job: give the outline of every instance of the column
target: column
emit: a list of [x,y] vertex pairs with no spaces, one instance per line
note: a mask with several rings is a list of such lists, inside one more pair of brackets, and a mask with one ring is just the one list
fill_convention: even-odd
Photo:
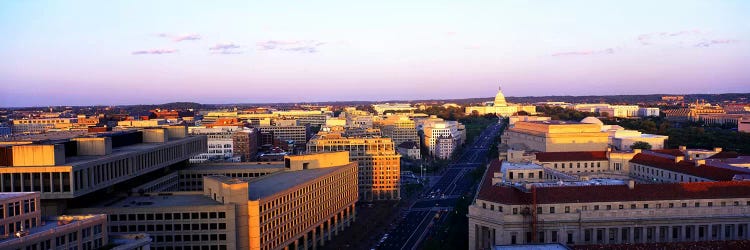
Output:
[[317,249],[317,244],[318,246],[316,234],[317,227],[316,227],[311,230],[312,235],[312,249],[315,250]]
[[340,212],[336,214],[335,214],[333,218],[334,218],[334,235],[338,236],[338,233],[340,224],[339,220]]
[[328,230],[327,235],[328,233],[327,240],[331,241],[333,233],[334,229],[332,228],[333,226],[331,222],[332,222],[332,220],[330,217],[326,222],[328,226]]
[[302,239],[303,240],[303,244],[302,245],[304,250],[307,250],[308,248],[308,233],[305,233]]
[[325,246],[325,235],[324,226],[325,222],[319,225],[320,231],[320,247]]

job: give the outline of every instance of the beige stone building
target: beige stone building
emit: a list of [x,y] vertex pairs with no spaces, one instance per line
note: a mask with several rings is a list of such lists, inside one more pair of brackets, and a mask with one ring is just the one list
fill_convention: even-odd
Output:
[[500,161],[493,161],[486,172],[474,202],[469,208],[469,249],[491,249],[496,245],[504,245],[534,243],[559,243],[569,245],[658,243],[728,240],[749,240],[750,210],[750,182],[717,182],[638,184],[631,182],[627,184],[578,186],[572,185],[545,185],[505,186],[491,180],[495,174],[500,171]]
[[113,203],[105,202],[97,206],[73,210],[72,212],[83,213],[97,210],[109,215],[110,232],[121,233],[146,232],[153,236],[153,250],[216,249],[315,249],[330,240],[354,220],[357,197],[357,163],[349,161],[348,152],[332,152],[309,155],[287,156],[284,162],[270,164],[279,171],[247,181],[220,173],[202,176],[203,187],[201,191],[149,193],[122,198]]
[[601,131],[601,125],[567,121],[552,120],[550,121],[519,121],[515,123],[514,127],[505,131],[502,136],[502,142],[512,148],[530,151],[551,152],[594,151],[603,151],[607,149],[608,145],[608,134]]
[[176,164],[185,164],[190,157],[206,150],[206,136],[186,136],[186,127],[168,127],[126,132],[103,134],[99,137],[75,138],[56,141],[46,141],[17,145],[3,146],[2,150],[6,154],[0,154],[0,163],[8,167],[0,167],[0,192],[40,192],[42,200],[47,200],[44,205],[44,215],[55,215],[64,210],[70,200],[84,196],[106,193],[108,188],[158,170],[162,170]]
[[307,152],[328,152],[345,151],[349,152],[350,160],[358,162],[359,168],[359,198],[366,201],[379,200],[395,200],[400,199],[400,156],[396,151],[394,144],[390,138],[356,138],[344,137],[339,133],[331,133],[321,132],[307,143]]
[[0,194],[0,249],[82,249],[87,250],[98,249],[108,244],[107,220],[105,215],[49,216],[43,219],[41,212],[40,195],[34,192],[5,192]]

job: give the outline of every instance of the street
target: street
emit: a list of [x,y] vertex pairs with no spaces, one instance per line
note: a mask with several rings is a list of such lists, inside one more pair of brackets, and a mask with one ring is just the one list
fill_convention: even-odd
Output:
[[471,190],[473,183],[468,173],[487,162],[487,156],[494,139],[502,128],[503,124],[493,124],[484,130],[471,145],[466,147],[460,157],[449,164],[437,183],[428,190],[424,192],[412,206],[403,211],[402,219],[398,220],[395,227],[384,235],[382,240],[372,248],[381,249],[396,249],[409,250],[418,249],[422,241],[432,228],[436,227],[444,222],[447,213],[452,211],[460,197]]

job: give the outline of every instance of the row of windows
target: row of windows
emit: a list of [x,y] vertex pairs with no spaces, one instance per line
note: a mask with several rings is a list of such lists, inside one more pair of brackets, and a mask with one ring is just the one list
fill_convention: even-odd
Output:
[[40,192],[71,192],[70,179],[70,172],[43,172],[41,173],[4,173],[0,174],[0,187],[2,187],[2,192],[29,192],[33,191]]
[[[582,162],[576,162],[576,168],[581,168],[582,165],[584,169],[585,168],[588,168],[589,166],[599,168],[601,168],[601,162],[589,162],[583,162],[583,166],[581,163]],[[566,168],[566,164],[565,163],[561,163],[559,164],[560,168],[564,169]],[[568,168],[573,168],[573,163],[571,162],[567,164]],[[557,170],[558,166],[558,163],[554,163],[553,165]]]
[[0,203],[0,219],[14,217],[22,214],[21,211],[23,211],[23,214],[32,213],[37,211],[36,206],[37,200],[33,198],[31,199],[24,199],[21,201],[12,202],[8,203]]
[[215,219],[222,219],[226,218],[226,212],[193,212],[191,213],[172,213],[140,214],[115,214],[109,215],[109,221],[142,221],[165,220],[182,220]]
[[226,230],[226,223],[194,223],[192,224],[168,224],[146,225],[128,225],[110,226],[110,230],[113,232],[160,232],[164,231],[168,232],[179,231],[185,231],[216,230]]
[[227,250],[227,246],[225,245],[196,245],[192,246],[161,246],[151,247],[151,249],[158,250]]
[[[671,208],[680,207],[684,208],[689,207],[699,207],[703,206],[710,207],[719,206],[724,207],[728,205],[739,206],[743,204],[750,207],[750,201],[740,202],[742,201],[723,201],[719,202],[695,202],[667,203],[663,205],[662,203],[651,204],[655,206],[651,206],[648,203],[639,205],[634,203],[628,205],[624,204],[593,205],[590,207],[594,210],[610,210],[617,209],[619,210],[628,208],[631,209],[647,209],[654,208],[658,209],[663,208]],[[556,213],[558,207],[554,206],[537,206],[537,214],[541,214],[547,212],[552,214]],[[523,211],[519,209],[529,209],[529,207],[522,208],[516,207],[512,207],[512,214],[518,214]],[[571,206],[563,206],[563,213],[571,213]],[[581,211],[588,211],[590,206],[588,205],[584,205],[579,207]],[[491,211],[495,211],[495,205],[490,203],[489,208]],[[482,202],[482,209],[488,209],[487,203]],[[497,211],[503,212],[503,206],[497,206]]]

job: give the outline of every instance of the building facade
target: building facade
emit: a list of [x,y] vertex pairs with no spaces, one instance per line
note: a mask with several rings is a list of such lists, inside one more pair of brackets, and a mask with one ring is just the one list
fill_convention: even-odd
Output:
[[345,151],[349,152],[350,160],[358,162],[359,168],[359,198],[366,201],[379,200],[396,200],[400,199],[400,155],[396,152],[394,144],[390,138],[348,138],[336,133],[320,133],[307,144],[307,152],[311,153],[316,152],[328,152]]
[[516,187],[498,185],[491,180],[494,173],[500,171],[500,161],[495,161],[488,168],[475,201],[469,208],[469,249],[491,249],[496,245],[505,245],[535,243],[559,243],[570,245],[659,243],[726,240],[745,240],[749,238],[748,228],[750,220],[746,215],[750,210],[750,182],[718,182],[651,184],[640,184],[616,185],[537,187],[532,185]]

